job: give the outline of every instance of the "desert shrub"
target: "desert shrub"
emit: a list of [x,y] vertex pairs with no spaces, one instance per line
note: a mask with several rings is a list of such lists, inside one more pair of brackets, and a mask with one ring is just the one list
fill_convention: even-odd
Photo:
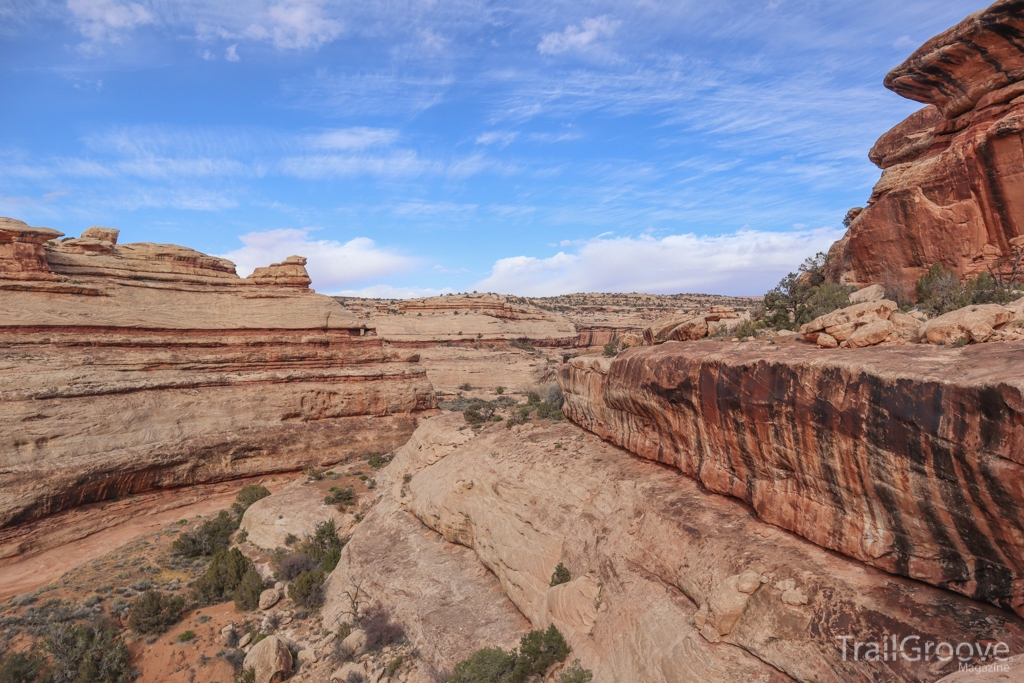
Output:
[[218,552],[212,559],[204,575],[195,581],[192,587],[192,597],[195,602],[201,605],[213,604],[226,601],[233,598],[233,593],[248,572],[255,569],[254,564],[236,548]]
[[472,401],[469,405],[463,412],[463,416],[467,423],[474,426],[481,425],[492,420],[496,410],[497,406],[493,403],[485,401]]
[[554,571],[549,585],[554,586],[567,583],[571,580],[571,575],[568,569],[565,567],[563,563],[558,563]]
[[392,620],[390,613],[386,608],[379,604],[375,604],[368,608],[359,621],[360,626],[366,634],[366,650],[371,651],[377,650],[400,640],[405,637],[405,632],[401,625]]
[[379,469],[392,461],[394,456],[393,453],[386,454],[376,453],[372,453],[368,459],[368,465],[374,469]]
[[176,596],[169,596],[150,589],[134,602],[129,610],[128,623],[130,628],[137,633],[148,634],[160,634],[165,632],[180,619],[184,606],[184,599]]
[[465,391],[469,391],[473,389],[473,388],[469,382],[463,384],[458,387],[461,390]]
[[532,677],[544,674],[553,664],[565,661],[571,649],[555,626],[551,625],[546,631],[531,631],[521,638],[519,648],[506,652],[498,648],[483,648],[455,666],[449,683],[524,683]]
[[337,640],[342,641],[349,636],[352,632],[352,625],[348,622],[342,622],[338,629],[336,636]]
[[187,630],[177,635],[177,641],[181,643],[189,642],[196,637],[195,631]]
[[534,352],[537,350],[531,344],[529,339],[524,337],[513,341],[510,344],[511,347],[530,352]]
[[45,680],[46,659],[38,652],[27,653],[21,652],[14,652],[0,656],[0,683],[33,683],[38,680]]
[[303,543],[303,549],[310,559],[326,573],[330,573],[337,565],[344,542],[338,537],[336,525],[333,519],[331,519],[317,524],[313,534]]
[[329,493],[324,500],[325,504],[332,505],[336,505],[338,509],[343,511],[345,507],[356,502],[356,496],[354,487],[350,486],[346,487],[338,487],[336,486],[329,489]]
[[322,586],[326,578],[323,570],[301,572],[289,585],[288,596],[298,605],[309,608],[318,608],[323,602],[323,593]]
[[394,659],[389,662],[386,669],[389,676],[394,675],[402,665],[404,661],[404,658],[401,654]]
[[345,683],[364,683],[365,678],[362,674],[357,671],[350,671],[346,678]]
[[243,487],[236,496],[236,502],[231,506],[240,519],[244,513],[252,504],[261,499],[271,495],[270,491],[264,486],[251,484]]
[[954,272],[940,263],[936,263],[918,280],[915,286],[919,306],[924,310],[939,315],[973,304],[1007,303],[1016,298],[1012,288],[1014,283],[1001,277],[998,280],[988,273],[981,273],[974,278],[962,282]]
[[241,611],[252,611],[258,609],[260,595],[264,589],[264,583],[262,578],[258,571],[253,567],[244,574],[241,581],[233,592],[233,597],[236,608]]
[[236,672],[234,678],[234,683],[255,683],[256,677],[255,669],[252,667],[244,669],[239,668]]
[[172,552],[189,557],[208,556],[226,548],[230,545],[230,537],[238,528],[238,522],[228,511],[221,511],[216,518],[203,523],[199,528],[182,533],[172,544]]
[[561,410],[561,406],[550,403],[545,400],[537,405],[537,417],[542,419],[561,420],[563,417]]
[[849,305],[849,295],[853,289],[825,279],[825,270],[828,260],[828,254],[820,253],[805,260],[796,273],[788,273],[776,287],[766,294],[763,301],[765,323],[777,329],[795,329],[819,316]]
[[315,570],[317,567],[317,562],[303,552],[299,552],[288,555],[282,557],[276,564],[275,576],[281,580],[290,581],[303,572]]
[[544,674],[551,665],[565,660],[571,649],[553,623],[546,631],[535,630],[528,633],[521,638],[520,645],[511,679],[512,683],[523,683],[531,676]]
[[48,680],[54,683],[124,683],[130,679],[131,671],[128,648],[114,627],[106,624],[78,624],[56,623],[50,626],[45,641],[45,647],[52,657],[52,669]]
[[540,403],[541,399],[540,394],[536,391],[529,391],[527,395],[527,405],[534,406]]
[[558,679],[558,683],[590,683],[593,678],[593,674],[591,670],[581,668],[579,660],[575,660],[572,665],[562,672]]
[[496,394],[501,395],[505,394],[504,393],[504,387],[500,386],[497,386],[495,390]]
[[449,683],[504,683],[509,680],[515,665],[515,652],[506,652],[500,648],[494,647],[481,649],[456,665],[449,680]]
[[295,544],[299,540],[298,536],[292,533],[286,535],[284,542],[286,546],[291,546]]
[[516,425],[524,424],[529,421],[530,407],[528,406],[524,406],[512,413],[506,421],[506,427],[510,428]]
[[730,336],[740,338],[751,337],[756,336],[759,331],[767,327],[763,321],[748,320],[744,320],[737,328],[730,333],[726,332],[725,336]]
[[324,477],[324,471],[314,467],[308,466],[303,469],[303,474],[307,477],[307,481],[321,481]]

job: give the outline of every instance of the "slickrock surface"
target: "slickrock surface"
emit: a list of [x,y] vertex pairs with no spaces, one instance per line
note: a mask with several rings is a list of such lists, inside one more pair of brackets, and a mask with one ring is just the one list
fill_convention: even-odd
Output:
[[953,349],[917,346],[831,351],[792,347],[774,351],[771,345],[699,342],[630,349],[613,359],[573,359],[560,371],[559,382],[566,396],[565,412],[573,421],[638,455],[673,466],[715,491],[748,502],[761,518],[824,546],[898,575],[920,579],[1024,614],[1024,381],[1019,361],[1024,345],[1018,342]]
[[901,286],[913,297],[913,283],[935,262],[942,262],[961,275],[972,275],[1000,265],[999,261],[1024,245],[1024,185],[1020,182],[1024,154],[1024,81],[1024,5],[1018,0],[999,0],[986,10],[977,13],[929,41],[886,77],[885,86],[902,95],[929,105],[882,136],[868,155],[884,171],[869,200],[869,206],[855,218],[843,239],[832,247],[831,275],[848,284],[884,283]]
[[[922,639],[1000,639],[1015,653],[1024,645],[1022,622],[1013,615],[944,590],[889,575],[819,547],[757,518],[741,502],[706,491],[694,480],[602,442],[569,423],[533,422],[521,427],[491,426],[473,438],[455,436],[459,415],[428,419],[413,438],[428,433],[438,447],[403,453],[389,467],[391,499],[452,542],[471,549],[498,578],[506,594],[536,629],[555,623],[596,681],[631,683],[702,681],[933,681],[956,669],[956,663],[843,661],[840,637],[849,635],[863,641],[894,633],[921,634]],[[372,576],[372,555],[362,558],[366,572],[413,620],[431,614],[432,602],[416,603],[439,572],[421,566],[436,560],[403,552],[383,553],[390,538],[377,539],[360,528],[346,550],[351,563],[358,542],[372,543],[399,581]],[[570,582],[553,587],[548,584],[559,561],[571,571]],[[393,563],[420,564],[417,576],[390,568]],[[332,592],[344,570],[339,568],[330,579]],[[482,638],[474,646],[491,644]]]
[[[46,262],[31,261],[11,280],[9,264],[0,271],[0,459],[0,528],[66,508],[148,490],[300,469],[306,465],[332,463],[374,451],[385,452],[400,446],[414,430],[418,414],[435,406],[435,396],[415,353],[386,348],[363,323],[350,318],[332,298],[315,294],[301,283],[306,271],[294,257],[248,280],[236,277],[232,263],[174,245],[116,245],[116,230],[91,228],[81,238],[40,245]],[[23,236],[28,227],[6,218],[0,225],[0,243]]]
[[325,625],[333,629],[342,622],[352,622],[352,596],[365,605],[376,602],[385,606],[405,627],[407,635],[418,649],[421,657],[440,671],[451,671],[455,664],[485,645],[512,648],[531,626],[502,591],[501,584],[470,548],[454,545],[426,527],[401,506],[404,472],[435,463],[471,438],[471,430],[457,431],[465,425],[461,414],[447,414],[424,421],[406,445],[397,452],[394,462],[376,476],[381,498],[358,527],[342,553],[341,560],[325,587],[327,598],[323,611]]

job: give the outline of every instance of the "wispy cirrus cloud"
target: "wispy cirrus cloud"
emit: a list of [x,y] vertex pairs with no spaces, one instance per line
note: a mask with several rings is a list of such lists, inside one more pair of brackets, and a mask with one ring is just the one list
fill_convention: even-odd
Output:
[[572,51],[582,51],[592,48],[599,39],[613,35],[622,22],[604,15],[598,17],[584,19],[581,24],[568,26],[561,32],[548,33],[544,35],[537,47],[538,52],[544,55],[557,55]]

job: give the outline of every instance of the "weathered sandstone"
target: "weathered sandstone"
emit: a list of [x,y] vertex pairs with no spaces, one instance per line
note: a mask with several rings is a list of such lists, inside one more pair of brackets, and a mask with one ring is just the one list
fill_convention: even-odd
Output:
[[311,485],[304,479],[298,479],[273,495],[258,500],[245,511],[239,527],[248,533],[247,540],[257,546],[269,550],[286,546],[286,539],[291,533],[301,539],[313,534],[318,524],[333,520],[340,537],[346,537],[353,524],[353,515],[340,512],[335,506],[324,504],[324,495],[319,489]]
[[[863,641],[894,633],[922,634],[923,639],[1000,639],[1014,652],[1024,645],[1022,622],[1013,615],[943,590],[892,576],[823,549],[757,518],[741,502],[709,492],[691,479],[602,442],[573,425],[533,423],[511,429],[497,424],[472,437],[457,431],[460,415],[428,419],[416,434],[430,430],[436,447],[402,452],[388,468],[390,505],[403,507],[453,543],[470,548],[497,577],[506,595],[537,629],[555,624],[596,680],[629,683],[704,681],[931,681],[957,668],[955,663],[930,663],[843,661],[840,637],[847,635]],[[433,603],[416,601],[438,573],[424,568],[415,582],[406,571],[390,593],[412,621],[429,619]],[[386,557],[386,566],[397,562],[427,564],[435,559],[407,555],[402,548]],[[549,586],[556,564],[563,563],[572,574],[569,583]],[[368,543],[375,533],[359,528],[346,553],[361,539]],[[340,566],[331,577],[331,592],[347,571]],[[364,568],[373,583],[390,583]],[[683,345],[669,344],[644,354]],[[491,643],[479,638],[476,648]],[[453,435],[444,443],[443,430]],[[376,541],[381,548],[392,539]]]
[[1021,181],[1024,164],[1024,81],[1024,14],[1020,0],[1001,0],[929,41],[886,77],[885,86],[906,97],[929,105],[881,137],[868,156],[884,171],[864,210],[855,216],[845,237],[831,249],[830,273],[839,282],[857,285],[885,283],[913,297],[913,283],[934,263],[942,262],[963,277],[1002,267],[1000,262],[1020,247],[1024,228],[1024,186]]
[[676,467],[714,492],[730,495],[752,506],[759,517],[819,544],[898,575],[910,577],[1024,613],[1024,400],[1020,358],[1024,344],[1010,343],[953,349],[929,346],[871,348],[824,354],[810,347],[778,349],[764,344],[733,345],[708,343],[632,348],[612,360],[577,358],[563,366],[558,379],[566,398],[564,411],[573,421],[638,455]]
[[[435,407],[435,397],[415,354],[386,348],[367,326],[348,317],[334,300],[296,286],[305,270],[292,258],[279,277],[238,278],[230,262],[174,245],[116,245],[116,230],[93,228],[81,238],[40,245],[48,271],[38,270],[33,250],[14,280],[0,273],[0,460],[0,528],[70,507],[148,490],[297,469],[400,446],[414,430],[418,413]],[[0,225],[0,236],[26,233],[23,224],[8,219]]]

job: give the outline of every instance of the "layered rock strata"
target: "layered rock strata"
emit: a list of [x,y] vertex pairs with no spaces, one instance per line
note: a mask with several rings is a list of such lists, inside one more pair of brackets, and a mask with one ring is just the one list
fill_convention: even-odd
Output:
[[1010,268],[1009,260],[1024,246],[1024,139],[1024,5],[1018,0],[1001,0],[929,41],[886,77],[885,86],[901,95],[928,104],[880,138],[868,156],[884,171],[864,211],[854,215],[846,236],[831,249],[830,271],[833,278],[850,285],[882,283],[913,297],[915,281],[933,264],[942,263],[964,276]]
[[[366,326],[346,316],[337,303],[298,284],[306,275],[297,258],[290,259],[253,278],[239,279],[231,262],[173,245],[116,245],[116,230],[92,228],[78,239],[40,244],[45,261],[33,250],[24,269],[0,272],[0,444],[0,528],[77,505],[149,490],[297,469],[400,446],[414,430],[418,414],[435,406],[433,391],[415,354],[388,349]],[[0,227],[0,237],[24,235],[27,227],[7,219]]]
[[[693,480],[607,444],[569,424],[532,423],[510,429],[497,424],[470,439],[458,414],[429,419],[420,430],[455,434],[446,446],[426,453],[402,452],[388,468],[388,515],[410,513],[453,543],[470,549],[498,579],[504,592],[535,629],[555,624],[566,637],[576,657],[602,681],[637,682],[932,681],[957,668],[956,662],[912,662],[902,658],[853,661],[852,642],[881,641],[888,634],[918,634],[922,641],[954,639],[1005,643],[1003,654],[1024,648],[1022,622],[1011,614],[940,589],[897,578],[826,550],[756,518],[743,503],[707,491]],[[380,550],[391,541],[359,528],[345,552],[350,567],[359,543],[374,543],[379,555],[361,559],[368,581],[390,585],[373,567],[425,562],[399,551],[397,558]],[[418,603],[425,588],[409,579],[395,583],[390,594],[413,622],[429,620],[431,602]],[[552,586],[550,578],[560,562],[570,571],[570,581]],[[350,569],[339,567],[331,578],[331,592],[335,592]],[[422,579],[429,584],[439,572],[420,569]],[[851,644],[844,660],[842,649],[844,635]],[[475,647],[492,644],[485,638],[478,638]]]
[[1017,342],[959,349],[928,347],[865,348],[824,355],[815,348],[703,343],[673,343],[627,350],[613,360],[577,358],[562,367],[558,379],[566,398],[564,413],[578,424],[638,455],[675,467],[715,492],[732,496],[752,506],[759,517],[828,548],[896,574],[950,589],[1024,614],[1024,380],[1018,360],[1024,345]]

